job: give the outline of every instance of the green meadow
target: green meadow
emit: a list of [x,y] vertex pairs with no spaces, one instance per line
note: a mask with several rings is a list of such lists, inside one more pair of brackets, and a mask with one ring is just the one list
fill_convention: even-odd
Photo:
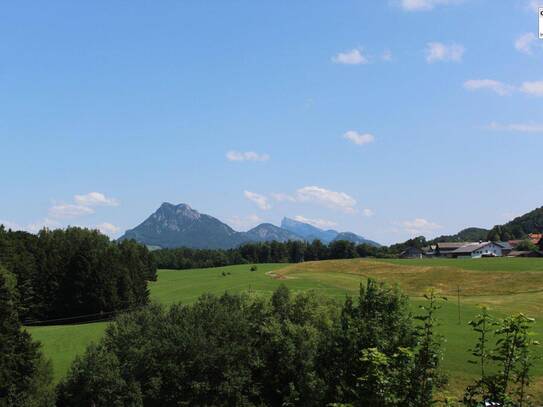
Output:
[[[315,290],[325,295],[342,300],[347,295],[356,295],[359,285],[371,277],[392,284],[398,284],[412,300],[413,312],[417,312],[417,306],[423,301],[422,296],[431,287],[449,300],[442,303],[439,315],[442,322],[440,330],[445,339],[443,346],[444,356],[442,365],[450,380],[448,387],[450,393],[458,394],[477,373],[477,366],[468,363],[469,355],[468,349],[475,344],[475,336],[466,324],[479,312],[481,304],[489,307],[492,313],[497,316],[522,312],[536,319],[535,330],[539,338],[543,338],[543,270],[543,259],[502,259],[457,260],[441,259],[407,260],[379,260],[369,259],[335,260],[294,264],[260,264],[257,271],[250,271],[250,265],[243,265],[206,269],[180,270],[159,270],[157,281],[150,283],[151,300],[167,305],[178,302],[187,303],[195,301],[202,293],[249,292],[255,295],[268,295],[282,283],[294,291]],[[60,380],[76,355],[82,353],[90,342],[99,340],[107,324],[102,322],[91,324],[37,327],[28,327],[34,337],[41,342],[45,353],[52,360],[56,380]],[[543,363],[540,359],[535,369],[536,380],[535,387],[543,389]]]

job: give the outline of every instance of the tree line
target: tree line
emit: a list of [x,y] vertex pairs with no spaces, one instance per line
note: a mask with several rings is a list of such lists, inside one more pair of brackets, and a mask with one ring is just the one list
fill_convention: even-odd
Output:
[[390,258],[396,257],[405,249],[419,243],[423,238],[415,238],[402,243],[393,245],[389,247],[383,246],[378,247],[366,244],[357,244],[343,239],[326,244],[317,239],[311,242],[300,241],[247,243],[233,249],[224,250],[181,248],[156,250],[151,253],[159,269],[181,269],[206,268],[240,264],[261,263],[296,263],[304,261],[311,261],[335,259],[346,259],[363,257]]
[[18,231],[8,231],[0,225],[0,264],[14,277],[17,292],[18,316],[25,322],[68,318],[86,315],[93,319],[100,315],[144,305],[148,303],[149,297],[146,281],[156,279],[156,269],[153,259],[146,247],[133,241],[113,242],[97,231],[73,227],[62,230],[42,230],[37,235]]

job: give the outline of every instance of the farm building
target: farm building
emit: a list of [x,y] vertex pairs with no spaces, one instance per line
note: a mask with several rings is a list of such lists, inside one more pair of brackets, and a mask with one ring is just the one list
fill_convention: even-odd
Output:
[[447,257],[452,257],[451,254],[456,250],[464,246],[469,245],[474,243],[466,242],[439,242],[441,243],[437,243],[434,252],[435,257],[436,256]]
[[532,233],[528,235],[528,240],[529,238],[532,242],[533,243],[537,245],[540,243],[543,238],[543,234],[539,233]]
[[423,250],[415,247],[410,247],[403,251],[399,256],[400,258],[405,259],[418,259],[422,258],[425,254]]
[[473,243],[467,244],[456,249],[452,251],[449,255],[454,258],[463,257],[479,258],[484,257],[499,257],[503,256],[503,248],[500,244],[493,242],[480,242],[478,243]]

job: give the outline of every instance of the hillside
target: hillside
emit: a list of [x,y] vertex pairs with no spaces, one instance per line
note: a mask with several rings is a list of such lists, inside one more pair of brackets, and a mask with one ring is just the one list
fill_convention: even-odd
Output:
[[518,217],[502,225],[496,225],[490,230],[483,228],[475,227],[471,227],[464,229],[458,233],[453,235],[446,235],[440,236],[428,242],[430,243],[445,242],[454,242],[477,241],[481,240],[504,241],[515,239],[521,239],[526,238],[529,233],[543,233],[543,206],[532,211]]
[[474,242],[482,240],[486,240],[488,235],[489,231],[488,229],[473,227],[464,229],[455,235],[444,235],[434,239],[428,243],[449,242]]
[[520,239],[524,238],[531,233],[543,233],[543,206],[534,210],[516,218],[506,224],[494,226],[488,235],[489,240],[501,240]]

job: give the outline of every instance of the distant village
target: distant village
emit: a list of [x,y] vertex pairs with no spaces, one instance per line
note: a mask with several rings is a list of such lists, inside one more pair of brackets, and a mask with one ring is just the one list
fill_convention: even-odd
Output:
[[543,234],[539,233],[533,233],[528,235],[528,239],[520,240],[497,241],[461,242],[439,242],[422,248],[412,247],[407,249],[400,254],[400,258],[430,258],[434,257],[449,258],[474,258],[497,257],[543,257]]

